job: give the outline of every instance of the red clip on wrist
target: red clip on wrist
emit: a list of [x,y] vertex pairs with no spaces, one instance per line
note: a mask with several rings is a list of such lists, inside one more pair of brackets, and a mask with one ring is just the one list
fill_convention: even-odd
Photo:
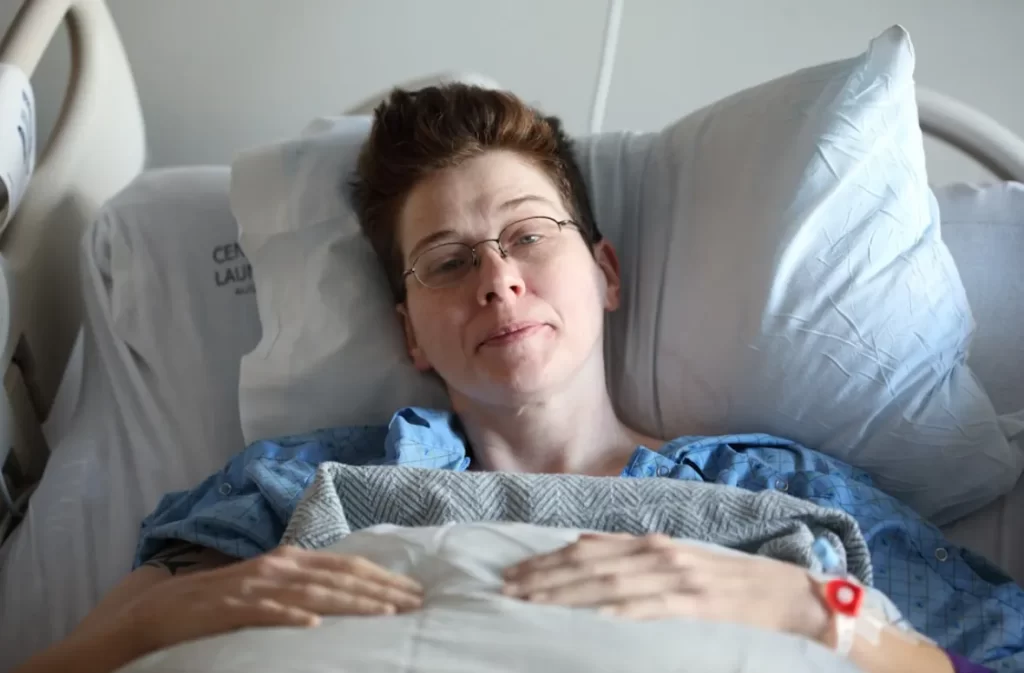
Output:
[[863,588],[847,579],[837,578],[828,581],[825,585],[825,599],[828,606],[833,612],[850,617],[856,617],[859,613],[864,596]]
[[833,613],[836,632],[835,650],[845,657],[852,650],[856,633],[856,619],[859,614],[864,597],[864,591],[862,587],[851,581],[841,578],[834,578],[825,583],[824,590],[824,600],[829,610]]

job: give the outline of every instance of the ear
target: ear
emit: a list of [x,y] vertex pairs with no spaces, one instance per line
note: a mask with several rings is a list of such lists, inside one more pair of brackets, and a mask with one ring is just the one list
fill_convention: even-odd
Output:
[[604,289],[603,296],[606,310],[611,311],[618,310],[620,303],[621,279],[619,261],[613,246],[606,240],[602,240],[594,246],[594,256],[604,281]]
[[401,318],[407,351],[414,366],[418,370],[422,372],[426,372],[432,369],[416,339],[411,319],[407,308],[404,303],[396,304],[396,310]]

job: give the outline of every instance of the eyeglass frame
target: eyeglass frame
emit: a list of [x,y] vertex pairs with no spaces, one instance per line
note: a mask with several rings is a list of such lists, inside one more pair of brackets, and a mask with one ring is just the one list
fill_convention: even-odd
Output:
[[498,233],[497,237],[480,240],[471,245],[461,241],[450,241],[431,246],[419,252],[408,269],[403,272],[401,279],[403,284],[411,274],[422,287],[429,289],[442,289],[456,286],[469,275],[465,276],[451,285],[431,286],[424,283],[415,273],[416,264],[426,254],[440,247],[452,245],[460,245],[469,249],[472,256],[472,268],[479,268],[481,259],[477,252],[477,248],[484,243],[494,243],[502,259],[506,259],[510,256],[501,243],[501,236],[509,229],[528,220],[541,219],[549,220],[557,225],[559,234],[567,226],[572,226],[584,237],[584,232],[580,225],[571,219],[558,220],[550,216],[536,215],[518,219],[505,225]]

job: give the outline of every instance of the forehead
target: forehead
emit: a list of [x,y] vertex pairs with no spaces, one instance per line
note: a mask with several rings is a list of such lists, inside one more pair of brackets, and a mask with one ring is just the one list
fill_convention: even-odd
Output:
[[[510,217],[518,212],[565,216],[561,197],[552,180],[539,168],[527,159],[512,152],[497,150],[472,158],[454,167],[435,172],[419,182],[409,194],[401,210],[396,234],[403,253],[408,251],[422,238],[438,231],[450,229],[461,235],[490,235]],[[507,202],[528,195],[548,200],[554,207],[527,201],[511,211],[503,207]]]

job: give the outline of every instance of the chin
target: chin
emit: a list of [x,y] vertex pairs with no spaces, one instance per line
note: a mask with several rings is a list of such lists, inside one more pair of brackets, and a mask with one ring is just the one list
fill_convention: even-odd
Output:
[[488,397],[509,402],[533,400],[558,386],[563,378],[557,368],[550,363],[520,362],[514,366],[490,367],[479,374],[479,380],[490,393]]
[[545,387],[546,379],[544,368],[539,367],[515,367],[517,368],[494,371],[488,371],[482,378],[490,385],[497,388],[507,389],[511,392],[527,393],[536,391]]
[[535,400],[560,387],[575,369],[560,349],[536,343],[524,343],[508,348],[478,354],[466,364],[470,366],[460,377],[465,385],[458,386],[468,397],[503,404],[513,404]]

